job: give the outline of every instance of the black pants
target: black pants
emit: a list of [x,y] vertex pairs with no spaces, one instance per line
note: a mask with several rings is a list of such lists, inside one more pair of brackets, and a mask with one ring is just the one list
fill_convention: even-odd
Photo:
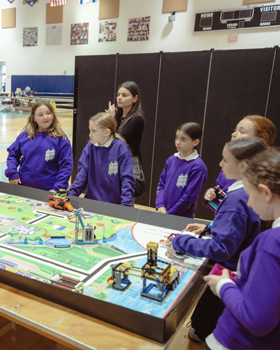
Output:
[[200,299],[195,309],[191,318],[192,327],[195,329],[195,333],[201,340],[205,340],[208,335],[212,333],[215,328],[216,324],[224,309],[224,305],[220,299],[212,293],[212,292],[208,286],[204,293]]

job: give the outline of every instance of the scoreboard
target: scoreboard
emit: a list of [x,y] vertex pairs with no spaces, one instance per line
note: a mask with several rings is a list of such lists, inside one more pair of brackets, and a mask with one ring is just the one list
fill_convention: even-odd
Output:
[[223,30],[230,29],[257,28],[280,26],[280,4],[276,4],[274,5],[253,7],[249,7],[241,9],[231,10],[222,10],[209,12],[197,13],[195,19],[194,32],[204,31]]

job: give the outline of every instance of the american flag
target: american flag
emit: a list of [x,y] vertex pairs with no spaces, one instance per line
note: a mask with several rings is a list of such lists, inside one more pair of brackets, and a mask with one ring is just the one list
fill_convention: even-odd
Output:
[[50,0],[50,7],[60,6],[64,5],[68,3],[68,0]]

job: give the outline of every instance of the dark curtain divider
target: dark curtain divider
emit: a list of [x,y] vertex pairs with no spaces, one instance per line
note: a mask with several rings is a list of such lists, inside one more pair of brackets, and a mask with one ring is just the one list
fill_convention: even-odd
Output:
[[73,170],[72,182],[75,177],[77,172],[78,161],[83,149],[89,140],[89,128],[88,121],[91,116],[101,111],[108,107],[108,100],[112,98],[114,92],[116,57],[115,55],[101,56],[82,56],[76,57],[75,68],[74,110],[73,140],[74,172]]
[[277,127],[277,135],[275,143],[275,145],[280,146],[280,118],[279,114],[280,108],[280,100],[279,96],[280,86],[280,52],[278,47],[276,48],[275,49],[275,55],[273,65],[273,69],[272,73],[271,84],[267,104],[267,108],[266,115]]
[[[245,50],[219,51],[213,51],[209,81],[209,87],[208,102],[206,108],[205,129],[203,143],[203,151],[202,155],[208,169],[208,180],[202,191],[200,198],[202,204],[204,191],[215,184],[215,181],[221,169],[219,166],[222,156],[222,152],[225,142],[230,141],[231,135],[239,121],[245,116],[251,114],[255,114],[264,115],[268,93],[273,59],[273,48],[267,49]],[[196,214],[199,217],[212,218],[213,214],[209,216],[209,210],[200,205]]]
[[156,128],[155,142],[154,167],[150,205],[154,207],[158,180],[167,159],[177,151],[175,145],[175,133],[177,127],[186,122],[196,122],[203,125],[207,83],[210,54],[210,52],[185,52],[173,54],[174,53],[164,53],[162,59],[158,105],[158,116]]
[[[74,116],[73,147],[75,165],[73,180],[77,170],[77,163],[83,148],[88,140],[88,120],[90,116],[107,108],[108,100],[115,101],[117,86],[125,80],[134,80],[140,85],[146,120],[146,126],[141,147],[144,169],[147,181],[147,191],[145,195],[136,200],[138,204],[154,206],[158,179],[167,158],[176,152],[174,141],[176,127],[185,122],[192,121],[200,123],[205,129],[201,149],[202,157],[208,168],[209,176],[202,192],[214,185],[220,170],[219,165],[224,144],[229,140],[236,125],[245,115],[252,114],[265,115],[273,121],[279,130],[280,121],[277,114],[279,109],[280,59],[279,48],[274,48],[239,50],[166,53],[142,54],[122,54],[103,56],[76,56],[75,79]],[[196,217],[213,219],[213,214],[202,205],[203,192],[200,197]]]

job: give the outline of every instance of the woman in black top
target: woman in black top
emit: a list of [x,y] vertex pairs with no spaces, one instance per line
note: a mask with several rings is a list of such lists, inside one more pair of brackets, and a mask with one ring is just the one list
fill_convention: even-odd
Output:
[[[116,99],[117,103],[117,107],[109,101],[109,107],[106,111],[116,119],[117,123],[117,131],[126,141],[131,150],[133,157],[135,179],[144,182],[142,167],[142,161],[140,149],[141,142],[145,124],[145,120],[143,114],[139,87],[134,81],[127,81],[119,85]],[[139,196],[137,188],[137,183],[135,196]]]
[[133,156],[138,156],[141,160],[140,146],[144,129],[145,124],[145,120],[143,115],[140,95],[140,91],[139,87],[134,81],[128,81],[123,83],[118,87],[117,98],[117,107],[109,102],[109,107],[107,111],[113,116],[114,116],[117,122],[117,131],[126,141],[132,152]]

